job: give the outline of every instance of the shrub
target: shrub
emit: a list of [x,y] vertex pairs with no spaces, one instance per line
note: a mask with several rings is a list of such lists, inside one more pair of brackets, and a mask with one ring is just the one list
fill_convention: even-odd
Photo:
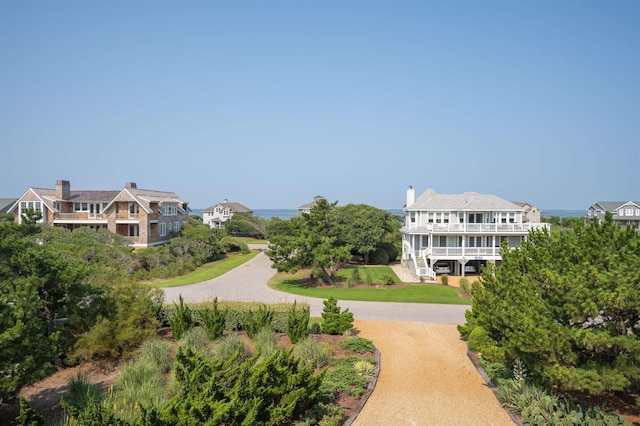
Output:
[[375,352],[375,347],[372,341],[368,339],[364,338],[356,337],[349,337],[339,342],[339,346],[344,349],[350,350],[362,354],[368,352]]
[[256,333],[262,329],[267,327],[273,330],[273,311],[265,305],[263,303],[255,313],[250,309],[243,314],[242,327],[252,340]]
[[320,388],[323,400],[333,400],[338,393],[345,393],[359,398],[366,388],[367,380],[365,377],[359,375],[355,369],[354,365],[358,358],[351,356],[335,358],[331,363],[334,368],[327,369],[324,379]]
[[233,237],[227,236],[220,240],[219,246],[223,253],[239,252],[244,253],[249,253],[250,251],[246,243],[243,241]]
[[309,332],[311,334],[321,334],[322,332],[322,328],[319,322],[314,322],[313,324],[312,322]]
[[449,276],[445,274],[441,276],[441,283],[446,286],[447,284],[448,286],[448,282]]
[[364,281],[367,286],[371,287],[373,283],[373,278],[371,272],[368,270],[366,270],[365,273]]
[[20,413],[16,419],[20,425],[29,426],[45,426],[45,418],[36,412],[29,404],[25,398],[21,395],[19,402],[20,409]]
[[288,313],[286,332],[292,344],[296,344],[299,340],[308,335],[309,329],[310,312],[308,308],[303,308],[301,311],[297,310],[297,302],[294,302]]
[[353,268],[351,272],[351,279],[354,284],[359,284],[362,280],[359,269],[356,267],[357,268]]
[[158,323],[153,302],[150,296],[153,292],[149,288],[139,285],[112,286],[105,293],[104,300],[109,308],[103,316],[99,316],[94,326],[75,343],[74,350],[69,356],[72,361],[83,359],[87,360],[99,357],[114,357],[130,355],[143,341],[156,335]]
[[226,324],[226,311],[221,311],[218,307],[218,301],[216,297],[213,302],[213,308],[205,307],[199,311],[199,315],[202,325],[206,331],[210,340],[214,340],[223,335]]
[[459,289],[458,291],[460,296],[465,297],[471,297],[472,293],[471,292],[471,286],[469,282],[466,278],[461,278],[459,284]]
[[[185,424],[270,425],[291,424],[292,419],[306,411],[316,402],[318,389],[325,373],[315,374],[313,367],[302,364],[293,356],[291,350],[287,351],[278,350],[272,355],[263,359],[254,356],[237,365],[230,365],[228,361],[208,360],[197,354],[179,349],[177,356],[176,376],[181,385],[180,392],[161,413],[163,424]],[[229,402],[237,402],[231,410]]]
[[360,359],[354,363],[354,368],[357,374],[366,378],[372,378],[375,374],[375,368],[374,364],[369,361],[365,359]]
[[393,275],[391,274],[382,274],[384,275],[380,276],[380,280],[383,285],[391,285],[395,284],[395,279]]
[[399,253],[398,249],[395,245],[391,243],[386,242],[381,244],[380,244],[379,248],[384,249],[388,256],[388,262],[393,262],[396,260]]
[[331,296],[330,298],[324,301],[324,308],[321,315],[324,320],[322,328],[324,333],[336,335],[341,334],[353,326],[353,314],[347,309],[341,313],[337,304],[337,300]]
[[381,248],[379,248],[370,254],[369,259],[369,263],[374,264],[383,265],[387,265],[389,262],[389,256],[385,250]]
[[172,336],[177,340],[181,339],[182,335],[187,331],[193,327],[195,323],[191,309],[186,305],[185,305],[182,297],[180,294],[179,299],[179,306],[174,303],[175,309],[174,314],[169,321],[172,332]]

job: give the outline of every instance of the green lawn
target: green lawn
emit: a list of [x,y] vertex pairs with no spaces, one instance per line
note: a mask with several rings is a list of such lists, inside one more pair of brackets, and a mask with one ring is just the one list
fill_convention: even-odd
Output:
[[156,282],[151,285],[155,288],[172,287],[202,282],[219,276],[246,262],[256,256],[261,251],[257,250],[253,250],[247,254],[232,254],[223,259],[203,265],[194,271],[188,274],[170,279]]
[[269,243],[266,241],[268,240],[260,239],[245,237],[232,237],[235,239],[242,241],[247,244],[265,244]]
[[[278,273],[268,284],[278,290],[299,295],[326,299],[332,296],[339,300],[373,301],[390,302],[431,303],[465,305],[471,305],[471,300],[459,297],[457,288],[449,287],[436,284],[406,284],[401,288],[389,288],[381,285],[377,287],[345,288],[316,288],[303,285],[300,280],[309,276],[309,271],[301,271],[295,274]],[[392,271],[387,267],[370,267],[371,269],[384,268],[389,270],[376,271],[376,276]]]

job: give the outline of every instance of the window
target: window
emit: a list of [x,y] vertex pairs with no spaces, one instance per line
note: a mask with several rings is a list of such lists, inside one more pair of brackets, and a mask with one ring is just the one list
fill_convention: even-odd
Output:
[[160,223],[160,228],[159,235],[162,236],[166,236],[166,232],[167,232],[166,228],[166,224],[164,223]]
[[633,216],[633,209],[631,208],[627,208],[625,211],[625,215],[628,216]]
[[59,211],[61,210],[61,206],[60,202],[56,202],[58,201],[54,202],[54,208]]
[[74,203],[74,212],[88,211],[88,203],[83,203],[78,202]]
[[130,202],[128,207],[129,209],[129,214],[132,215],[137,215],[139,212],[139,206],[138,204],[134,202]]
[[129,237],[138,237],[139,235],[139,228],[137,224],[129,224]]
[[635,215],[638,216],[640,216],[640,209],[636,209],[635,211]]
[[174,222],[174,231],[176,231],[176,232],[180,230],[180,222]]
[[416,215],[415,212],[411,212],[410,215],[410,221],[411,223],[415,223],[416,219]]
[[177,203],[173,202],[164,202],[163,205],[164,215],[168,215],[168,216],[177,214]]
[[464,223],[464,217],[465,217],[464,213],[459,213],[458,215],[459,223]]
[[428,215],[428,223],[434,223],[434,214],[433,212],[429,212]]
[[624,216],[624,209],[620,209],[618,212],[619,217],[620,216]]

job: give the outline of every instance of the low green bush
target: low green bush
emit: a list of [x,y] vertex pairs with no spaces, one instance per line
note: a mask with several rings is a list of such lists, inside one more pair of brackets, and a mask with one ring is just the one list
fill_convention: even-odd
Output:
[[349,337],[339,342],[339,346],[344,349],[350,350],[362,354],[368,352],[375,352],[375,347],[372,341],[368,339],[364,338],[356,337]]
[[442,285],[443,285],[447,286],[448,284],[449,276],[445,274],[441,276],[441,281]]
[[395,284],[395,279],[393,275],[389,274],[385,274],[380,277],[380,280],[383,285],[391,285]]

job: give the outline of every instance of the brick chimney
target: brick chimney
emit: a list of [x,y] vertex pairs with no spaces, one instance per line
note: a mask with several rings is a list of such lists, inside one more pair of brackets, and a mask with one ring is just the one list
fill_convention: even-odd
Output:
[[125,188],[130,189],[136,189],[137,187],[136,183],[132,182],[126,182],[125,184]]
[[68,200],[70,197],[70,182],[66,180],[57,180],[56,183],[56,198],[64,200]]
[[406,207],[408,207],[412,205],[415,201],[415,192],[412,186],[409,186],[406,193]]

